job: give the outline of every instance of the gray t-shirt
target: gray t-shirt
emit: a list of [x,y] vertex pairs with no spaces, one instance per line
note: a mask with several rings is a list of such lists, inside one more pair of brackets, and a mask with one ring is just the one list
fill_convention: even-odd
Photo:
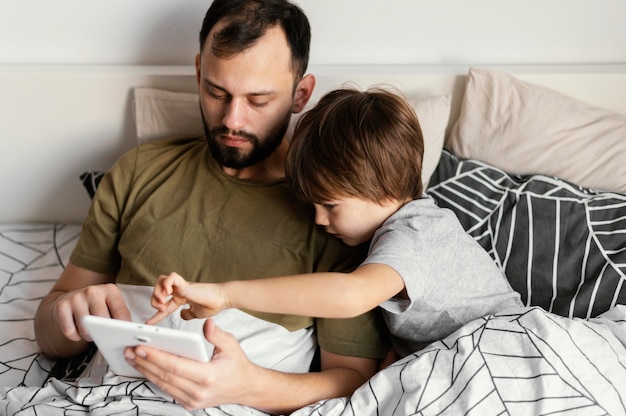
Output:
[[429,196],[406,204],[387,220],[375,234],[371,242],[368,257],[363,264],[374,263],[388,265],[400,274],[404,281],[408,299],[395,297],[380,304],[391,334],[394,347],[400,356],[405,356],[424,347],[433,341],[444,338],[469,321],[510,307],[522,305],[519,294],[512,289],[503,274],[489,255],[462,227],[452,211],[437,206]]

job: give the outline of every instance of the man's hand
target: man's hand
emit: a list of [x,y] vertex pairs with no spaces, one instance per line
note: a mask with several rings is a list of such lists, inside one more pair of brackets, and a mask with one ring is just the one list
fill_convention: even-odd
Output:
[[250,361],[233,335],[220,329],[210,318],[204,324],[204,336],[215,348],[212,358],[209,362],[203,363],[151,348],[144,345],[126,348],[125,357],[130,364],[187,410],[192,410],[227,404],[237,404],[249,406],[270,413],[284,414],[320,400],[335,397],[347,396],[374,374],[377,364],[376,360],[340,356],[322,351],[322,371],[314,373],[286,373],[261,367]]
[[86,315],[93,315],[110,318],[130,320],[131,316],[124,299],[119,289],[115,284],[108,283],[90,286],[65,293],[58,296],[53,304],[52,313],[54,319],[57,323],[63,335],[73,341],[77,341],[84,340],[88,342],[93,341],[91,337],[82,324],[82,318]]
[[89,314],[126,320],[130,320],[131,316],[124,299],[118,287],[113,283],[115,275],[96,273],[77,266],[70,261],[48,295],[43,298],[38,308],[35,319],[35,331],[37,342],[43,353],[51,357],[67,357],[75,355],[83,351],[92,339],[82,325],[82,316]]
[[187,410],[191,410],[220,405],[226,403],[234,403],[243,404],[245,394],[249,392],[246,386],[257,380],[255,373],[259,367],[250,362],[233,335],[225,332],[215,325],[211,319],[207,319],[204,326],[204,332],[206,339],[214,345],[215,349],[211,359],[207,364],[170,354],[144,345],[126,348],[125,353],[126,360],[161,389],[170,395],[182,406]]
[[181,317],[187,320],[197,318],[207,318],[215,315],[227,307],[225,296],[219,284],[201,283],[189,283],[181,276],[176,273],[171,273],[168,275],[161,275],[155,287],[151,301],[151,305],[159,311],[145,322],[152,325],[159,322],[185,304],[190,306],[181,311]]

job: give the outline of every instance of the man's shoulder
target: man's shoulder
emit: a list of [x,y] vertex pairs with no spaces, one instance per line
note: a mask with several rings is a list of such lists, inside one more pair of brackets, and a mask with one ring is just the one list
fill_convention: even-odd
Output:
[[184,158],[190,155],[198,155],[203,153],[207,146],[205,138],[167,138],[152,141],[140,144],[130,151],[127,155],[134,159],[134,163],[139,167],[146,167],[150,165],[170,164],[174,160]]
[[155,152],[162,153],[166,153],[170,152],[177,153],[181,151],[189,151],[189,150],[201,147],[205,147],[207,143],[205,139],[201,137],[199,138],[165,138],[142,143],[137,146],[134,150],[140,153]]
[[108,173],[108,177],[115,183],[136,183],[137,178],[158,178],[164,169],[182,164],[187,166],[205,159],[206,141],[202,138],[182,138],[156,140],[140,144],[131,149],[119,158]]

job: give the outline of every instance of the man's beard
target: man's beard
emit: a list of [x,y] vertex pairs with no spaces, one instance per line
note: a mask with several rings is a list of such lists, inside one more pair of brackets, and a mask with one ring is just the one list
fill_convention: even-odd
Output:
[[[291,113],[288,113],[282,121],[275,129],[271,130],[267,137],[263,140],[254,134],[248,133],[242,130],[236,131],[232,131],[224,126],[210,128],[204,116],[202,107],[200,104],[200,110],[206,138],[213,158],[222,166],[235,169],[240,169],[255,165],[269,157],[280,145],[288,129]],[[246,139],[252,143],[253,147],[249,152],[243,151],[240,148],[223,145],[217,138],[223,134],[228,134]]]

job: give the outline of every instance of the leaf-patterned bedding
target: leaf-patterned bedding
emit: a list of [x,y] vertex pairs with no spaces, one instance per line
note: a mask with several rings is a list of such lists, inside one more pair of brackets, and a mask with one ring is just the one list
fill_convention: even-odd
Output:
[[514,289],[520,293],[527,305],[536,305],[562,316],[589,318],[602,313],[617,304],[626,304],[626,195],[584,188],[557,178],[543,175],[521,176],[511,175],[486,163],[474,160],[463,160],[444,149],[441,159],[431,180],[428,192],[440,206],[453,210],[468,233],[474,237],[493,258],[503,271]]
[[72,224],[9,224],[0,226],[0,386],[41,385],[46,378],[54,363],[39,354],[34,335],[33,322],[34,314],[40,300],[50,289],[60,274],[77,240],[81,226]]
[[[455,211],[467,231],[479,241],[501,267],[515,288],[521,292],[529,306],[474,320],[446,338],[383,369],[349,397],[325,400],[295,411],[292,415],[531,415],[548,414],[571,415],[626,415],[626,313],[624,284],[626,268],[626,196],[586,190],[551,177],[520,178],[475,161],[461,161],[445,151],[428,190],[438,203]],[[58,277],[78,237],[80,226],[64,224],[0,225],[0,319],[0,415],[83,415],[190,414],[144,380],[124,379],[107,372],[106,364],[97,354],[81,378],[64,377],[84,362],[56,363],[56,377],[47,378],[55,363],[39,355],[32,326],[36,306]],[[265,415],[257,410],[232,404],[193,412],[197,415]]]

